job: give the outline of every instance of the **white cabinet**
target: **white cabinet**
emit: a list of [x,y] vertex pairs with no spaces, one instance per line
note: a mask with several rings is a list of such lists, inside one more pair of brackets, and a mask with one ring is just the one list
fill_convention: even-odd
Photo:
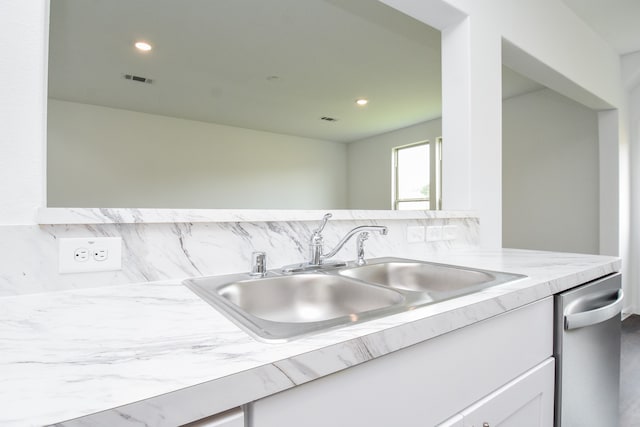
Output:
[[551,358],[487,396],[455,416],[444,422],[438,427],[548,427],[553,425],[554,413],[554,359]]
[[[552,356],[553,298],[546,299],[353,367],[251,403],[248,408],[251,427],[324,427],[328,426],[373,427],[431,427],[449,419],[449,427],[467,426],[466,421],[475,419],[474,413],[462,414],[464,408],[475,408],[476,402],[485,401],[486,409],[504,413],[523,411],[524,416],[530,411],[519,386],[496,397],[492,393],[546,361]],[[551,382],[551,392],[542,394],[553,399],[553,361],[543,366],[551,366],[550,376],[544,380]],[[485,409],[478,409],[477,416],[482,417]],[[458,414],[458,419],[451,419],[453,414]],[[529,424],[511,424],[521,427]]]

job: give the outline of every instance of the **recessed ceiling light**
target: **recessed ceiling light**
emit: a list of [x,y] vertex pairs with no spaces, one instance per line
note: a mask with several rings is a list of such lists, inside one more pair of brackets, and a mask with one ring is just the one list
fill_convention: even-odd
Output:
[[369,101],[367,99],[361,98],[355,101],[357,105],[362,106],[363,106],[367,105]]
[[146,52],[151,50],[152,48],[152,46],[148,43],[141,41],[137,42],[136,42],[134,46],[139,50],[144,51]]

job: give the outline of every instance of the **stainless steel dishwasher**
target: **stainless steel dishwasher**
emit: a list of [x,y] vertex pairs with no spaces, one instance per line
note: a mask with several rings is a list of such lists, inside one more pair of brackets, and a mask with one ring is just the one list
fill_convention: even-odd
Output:
[[555,300],[555,347],[554,351],[556,359],[555,422],[556,427],[614,427],[619,425],[618,405],[619,393],[621,311],[623,298],[621,287],[621,275],[616,273],[556,295]]

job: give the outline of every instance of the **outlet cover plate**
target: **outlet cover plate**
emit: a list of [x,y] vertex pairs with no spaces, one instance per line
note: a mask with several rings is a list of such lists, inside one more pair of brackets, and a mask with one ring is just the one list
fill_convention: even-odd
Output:
[[407,226],[407,243],[420,243],[424,242],[425,238],[425,231],[426,231],[424,226]]
[[432,242],[441,241],[442,239],[442,231],[443,227],[441,226],[427,226],[426,229],[426,241],[428,242]]
[[[59,244],[59,273],[67,273],[96,272],[121,270],[122,262],[122,237],[90,237],[88,238],[61,238],[58,240]],[[86,250],[89,256],[84,256]]]
[[442,227],[442,236],[443,240],[456,240],[458,236],[458,226],[456,225],[447,225]]

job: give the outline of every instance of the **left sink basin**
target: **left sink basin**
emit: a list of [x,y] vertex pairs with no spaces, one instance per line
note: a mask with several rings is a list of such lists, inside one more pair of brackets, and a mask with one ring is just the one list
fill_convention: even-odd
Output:
[[262,278],[251,278],[245,274],[187,279],[183,283],[207,302],[220,310],[256,338],[268,341],[286,341],[299,336],[380,317],[403,310],[405,298],[401,293],[385,287],[368,284],[345,277],[315,273],[289,275],[273,275]]

